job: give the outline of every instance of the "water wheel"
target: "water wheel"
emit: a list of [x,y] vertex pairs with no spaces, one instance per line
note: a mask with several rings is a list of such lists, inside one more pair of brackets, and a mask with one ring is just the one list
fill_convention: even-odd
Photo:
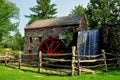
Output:
[[[65,45],[62,40],[60,40],[58,36],[54,36],[56,37],[51,37],[46,39],[41,43],[39,47],[39,51],[42,51],[43,53],[50,54],[55,54],[62,53],[66,52],[66,48]],[[58,58],[57,56],[56,58]]]

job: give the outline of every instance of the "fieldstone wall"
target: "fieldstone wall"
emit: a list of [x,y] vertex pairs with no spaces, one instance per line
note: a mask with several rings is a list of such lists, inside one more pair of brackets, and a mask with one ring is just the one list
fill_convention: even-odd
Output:
[[101,44],[103,50],[104,48],[106,52],[113,53],[119,53],[120,55],[120,25],[113,25],[109,24],[106,24],[102,25],[102,26],[100,30],[101,34]]
[[[69,32],[74,32],[72,31],[78,27],[79,26],[66,26],[68,27],[58,28],[46,28],[34,30],[25,30],[24,46],[24,53],[29,53],[29,49],[30,51],[31,49],[32,53],[38,53],[38,49],[41,43],[46,39],[50,37],[52,37],[58,35],[58,36],[67,34]],[[30,41],[30,36],[32,39],[32,44]],[[62,38],[63,37],[64,39],[64,36],[58,38]],[[38,39],[41,37],[41,40]]]

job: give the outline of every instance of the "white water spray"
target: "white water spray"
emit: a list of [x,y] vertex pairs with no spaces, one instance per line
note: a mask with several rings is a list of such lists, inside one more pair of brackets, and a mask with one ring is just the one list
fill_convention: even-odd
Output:
[[98,45],[99,41],[98,43],[99,39],[99,31],[97,30],[89,30],[85,31],[82,31],[78,32],[78,36],[77,45],[78,53],[79,51],[80,55],[96,55],[98,52]]

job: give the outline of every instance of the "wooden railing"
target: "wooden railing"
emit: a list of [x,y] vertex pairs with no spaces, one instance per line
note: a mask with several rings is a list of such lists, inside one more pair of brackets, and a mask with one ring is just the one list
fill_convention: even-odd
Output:
[[[0,62],[1,62],[5,63],[5,67],[7,64],[14,65],[18,66],[19,69],[21,69],[21,66],[32,66],[38,68],[38,72],[42,73],[44,71],[42,71],[43,69],[47,70],[51,70],[60,72],[64,72],[72,75],[73,77],[75,74],[75,72],[79,72],[76,74],[81,75],[82,70],[83,71],[94,74],[95,72],[95,71],[88,69],[91,67],[96,67],[104,65],[105,71],[109,70],[108,69],[107,65],[111,65],[113,64],[108,64],[107,61],[113,61],[115,60],[117,64],[120,64],[119,61],[120,63],[120,55],[117,54],[117,57],[116,54],[105,53],[105,51],[102,51],[102,54],[87,56],[89,55],[81,55],[78,53],[77,52],[76,47],[73,46],[72,49],[72,53],[68,53],[54,54],[48,54],[42,53],[40,50],[39,54],[37,53],[31,54],[32,56],[36,56],[34,58],[30,59],[26,58],[30,55],[29,54],[21,54],[21,53],[12,55],[8,54],[2,55],[0,57]],[[111,55],[115,57],[113,58],[106,58],[106,55]],[[97,61],[97,64],[93,65],[83,65],[89,63],[91,64],[92,62],[93,64],[96,63]],[[86,59],[81,59],[84,58]]]

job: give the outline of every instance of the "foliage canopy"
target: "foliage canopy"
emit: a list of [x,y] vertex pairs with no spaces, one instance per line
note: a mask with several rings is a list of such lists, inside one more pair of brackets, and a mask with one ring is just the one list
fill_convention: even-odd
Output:
[[83,6],[79,5],[77,6],[75,6],[74,9],[72,9],[69,15],[74,15],[85,14],[85,8]]
[[79,5],[74,7],[70,13],[70,15],[82,14],[86,14],[88,20],[88,24],[91,30],[92,29],[98,29],[101,25],[103,23],[109,23],[116,24],[120,24],[120,0],[90,0],[90,2],[88,4],[86,9],[83,7]]
[[19,15],[19,10],[14,3],[10,2],[6,0],[1,0],[0,3],[0,42],[4,36],[5,38],[5,36],[10,34],[10,31],[14,31],[17,30],[18,23],[14,23],[10,21],[13,19],[18,19]]
[[102,23],[112,23],[116,24],[120,22],[120,0],[90,0],[90,2],[87,6],[87,8],[86,12],[89,23],[89,27],[92,29],[94,29],[99,28]]
[[[1,0],[0,3],[0,46],[6,48],[11,48],[15,50],[22,50],[23,48],[23,38],[19,32],[18,28],[17,28],[19,24],[19,8],[17,8],[17,7],[14,3],[7,0]],[[15,34],[13,35],[11,35],[11,32]]]

